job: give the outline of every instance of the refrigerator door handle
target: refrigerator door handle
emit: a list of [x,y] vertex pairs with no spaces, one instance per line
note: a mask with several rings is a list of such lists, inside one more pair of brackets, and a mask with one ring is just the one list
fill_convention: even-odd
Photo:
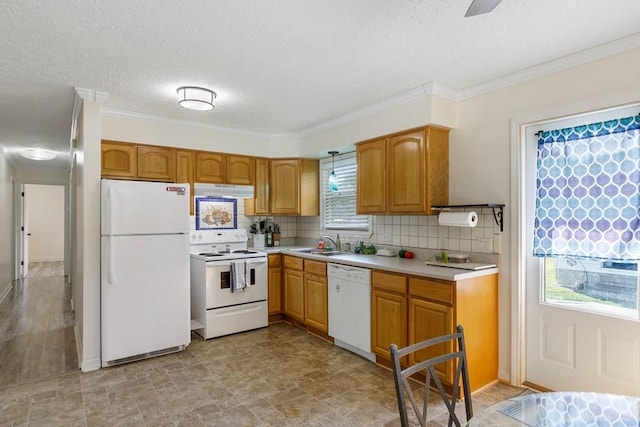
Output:
[[109,238],[108,237],[105,241],[107,246],[108,246],[106,251],[107,253],[107,258],[106,262],[107,266],[107,283],[109,286],[113,285],[114,281],[114,274],[113,265],[112,258],[113,260],[112,246],[111,242]]
[[114,204],[113,193],[113,187],[109,187],[107,193],[107,202],[108,210],[107,214],[108,216],[109,234],[113,234],[113,213],[114,209],[113,202]]

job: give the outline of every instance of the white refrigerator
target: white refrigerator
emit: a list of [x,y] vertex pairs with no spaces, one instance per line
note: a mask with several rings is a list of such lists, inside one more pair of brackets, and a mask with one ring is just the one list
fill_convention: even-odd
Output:
[[103,367],[182,350],[190,344],[189,223],[189,184],[183,184],[114,180],[101,180],[101,351]]

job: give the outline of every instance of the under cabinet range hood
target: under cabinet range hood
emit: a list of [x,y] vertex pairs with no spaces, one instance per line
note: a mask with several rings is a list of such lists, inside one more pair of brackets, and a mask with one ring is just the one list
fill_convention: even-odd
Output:
[[206,184],[196,183],[194,186],[194,193],[195,197],[219,197],[238,198],[245,199],[254,197],[254,187],[247,185],[219,184]]

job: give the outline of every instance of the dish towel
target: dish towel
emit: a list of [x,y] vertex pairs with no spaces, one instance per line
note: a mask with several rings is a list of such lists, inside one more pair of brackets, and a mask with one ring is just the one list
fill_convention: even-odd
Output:
[[245,290],[247,285],[246,278],[246,262],[242,260],[236,260],[230,262],[230,288],[232,293]]

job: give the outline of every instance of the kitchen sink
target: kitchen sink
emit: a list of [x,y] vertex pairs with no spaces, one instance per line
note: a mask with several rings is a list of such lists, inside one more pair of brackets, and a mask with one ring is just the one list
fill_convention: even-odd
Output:
[[292,249],[292,251],[301,253],[305,253],[315,255],[329,256],[342,255],[349,254],[349,252],[340,251],[334,250],[325,250],[314,248],[312,249]]

